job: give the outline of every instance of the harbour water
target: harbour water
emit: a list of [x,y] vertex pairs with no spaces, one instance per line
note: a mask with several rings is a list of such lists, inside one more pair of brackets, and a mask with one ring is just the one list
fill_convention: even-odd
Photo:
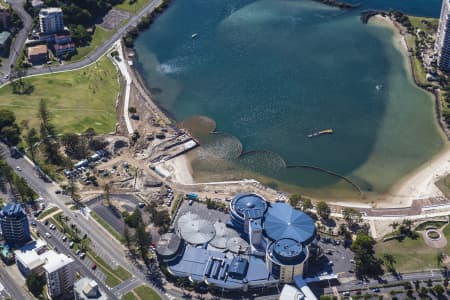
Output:
[[[357,11],[343,11],[308,0],[191,0],[173,2],[170,7],[136,42],[138,61],[137,66],[157,102],[178,121],[189,119],[185,124],[199,135],[203,146],[191,154],[194,176],[197,181],[205,181],[256,177],[266,183],[315,196],[339,198],[358,197],[361,190],[365,192],[384,193],[398,180],[428,160],[442,149],[444,141],[435,120],[432,96],[415,86],[408,71],[404,56],[393,41],[394,33],[389,27],[374,24],[362,25]],[[400,9],[409,13],[431,16],[439,15],[440,1],[363,0],[361,9]],[[310,133],[332,127],[334,134],[308,138]],[[215,123],[215,134],[207,134],[200,129]]]

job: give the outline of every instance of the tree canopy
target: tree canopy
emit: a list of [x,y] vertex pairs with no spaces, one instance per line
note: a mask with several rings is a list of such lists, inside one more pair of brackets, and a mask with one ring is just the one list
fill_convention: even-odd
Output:
[[375,257],[374,247],[376,242],[373,238],[365,234],[358,234],[357,239],[352,243],[351,249],[355,255],[355,273],[358,278],[371,277],[375,277],[380,275],[384,272],[381,267],[383,263],[383,261]]
[[14,146],[18,144],[19,143],[21,139],[20,134],[21,132],[19,127],[17,123],[16,124],[16,119],[15,115],[12,111],[3,109],[1,110],[0,111],[0,137],[5,140],[10,144]]

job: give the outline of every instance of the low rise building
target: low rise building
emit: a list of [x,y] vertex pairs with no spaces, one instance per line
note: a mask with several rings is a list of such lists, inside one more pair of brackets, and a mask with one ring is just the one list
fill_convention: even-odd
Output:
[[77,300],[107,300],[108,298],[104,292],[100,289],[97,282],[96,281],[86,277],[84,277],[74,283],[74,299]]
[[36,45],[38,46],[29,47],[28,50],[28,59],[30,63],[35,64],[40,64],[45,63],[48,59],[48,49],[47,45]]
[[57,253],[53,251],[47,251],[47,243],[42,240],[37,240],[29,243],[14,252],[16,258],[16,262],[18,267],[22,274],[26,277],[33,273],[38,275],[42,275],[44,271],[43,268],[47,258],[52,256]]

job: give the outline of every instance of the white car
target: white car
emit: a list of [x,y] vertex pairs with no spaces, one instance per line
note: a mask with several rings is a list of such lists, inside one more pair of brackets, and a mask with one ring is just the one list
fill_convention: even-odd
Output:
[[21,171],[22,171],[21,167],[20,166],[16,166],[16,170]]
[[46,231],[45,236],[48,238],[52,237],[51,236],[51,234],[47,232]]

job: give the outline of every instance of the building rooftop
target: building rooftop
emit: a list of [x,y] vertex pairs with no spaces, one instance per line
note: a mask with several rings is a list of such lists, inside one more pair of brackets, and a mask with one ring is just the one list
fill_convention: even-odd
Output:
[[166,233],[161,236],[160,239],[157,244],[156,251],[161,255],[166,257],[174,255],[179,249],[181,245],[182,241],[175,233]]
[[74,283],[74,290],[78,295],[78,299],[82,300],[95,299],[100,300],[104,300],[108,299],[104,292],[103,293],[99,287],[98,288],[98,284],[95,280],[85,277],[84,277]]
[[265,216],[263,225],[266,236],[273,240],[278,240],[286,238],[290,238],[299,242],[306,244],[310,244],[316,235],[316,228],[312,219],[306,214],[293,208],[289,205],[284,203],[274,203],[269,208]]
[[50,257],[56,254],[56,252],[52,250],[46,251],[47,247],[47,243],[42,240],[38,240],[30,242],[18,250],[14,251],[16,259],[25,267],[31,270],[35,269],[37,267],[42,265],[46,263],[46,258]]
[[268,250],[270,256],[272,260],[280,264],[287,265],[298,264],[304,261],[307,257],[307,249],[299,242],[295,240],[290,238],[285,238],[287,239],[282,239],[275,241],[269,245]]
[[267,208],[267,202],[261,197],[255,194],[240,194],[233,198],[231,205],[233,210],[242,218],[247,217],[251,219],[255,219],[262,218]]
[[38,46],[29,47],[28,50],[28,56],[41,55],[46,54],[48,53],[48,49],[47,45],[36,45]]
[[14,203],[8,203],[2,210],[0,213],[0,218],[6,217],[11,218],[22,219],[20,218],[26,217],[25,211],[23,209],[20,204]]
[[52,13],[62,13],[62,9],[58,7],[50,7],[48,8],[44,8],[40,10],[39,15],[42,16],[40,15],[44,16]]
[[5,44],[7,42],[11,35],[9,32],[5,31],[4,31],[0,33],[0,44]]
[[74,260],[71,258],[63,254],[54,252],[56,253],[50,257],[46,257],[46,264],[44,265],[44,269],[49,273],[50,273],[54,272],[68,264],[72,263]]

